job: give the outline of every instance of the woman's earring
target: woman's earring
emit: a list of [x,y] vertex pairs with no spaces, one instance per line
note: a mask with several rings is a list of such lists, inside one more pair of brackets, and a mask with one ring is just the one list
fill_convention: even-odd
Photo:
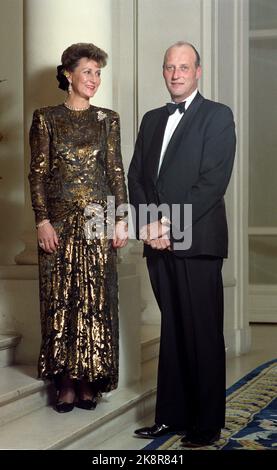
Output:
[[69,81],[68,90],[69,96],[72,92],[72,86],[71,81],[70,83]]

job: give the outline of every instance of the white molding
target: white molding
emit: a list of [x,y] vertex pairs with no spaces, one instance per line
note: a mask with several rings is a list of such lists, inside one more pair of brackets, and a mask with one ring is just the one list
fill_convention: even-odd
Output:
[[225,278],[223,275],[223,284],[224,288],[232,288],[237,286],[237,282],[235,278],[230,278],[232,277]]
[[[251,330],[249,326],[245,326],[244,328],[238,329],[228,329],[224,331],[225,342],[226,348],[226,354],[227,358],[229,358],[243,354],[248,352],[250,348],[251,344]],[[227,366],[228,368],[228,361]]]
[[138,45],[138,24],[139,20],[138,5],[138,0],[133,0],[133,58],[133,75],[134,79],[133,84],[133,88],[134,92],[133,97],[133,121],[134,119],[133,126],[133,139],[134,145],[138,134],[139,126],[138,103]]
[[219,0],[213,0],[213,14],[214,18],[213,29],[213,39],[214,61],[213,66],[214,70],[213,85],[213,91],[212,98],[216,101],[218,101],[219,97],[219,72],[218,74],[219,68],[219,41],[218,26],[216,27],[214,26],[219,24]]
[[259,30],[250,30],[249,37],[250,40],[260,40],[277,38],[277,29],[261,29]]
[[249,285],[249,300],[250,322],[262,322],[277,323],[277,285]]
[[235,271],[238,283],[236,291],[235,308],[236,325],[242,330],[248,324],[248,298],[247,294],[248,284],[248,192],[248,160],[249,156],[248,137],[249,133],[248,128],[248,110],[249,104],[248,89],[249,77],[248,73],[249,53],[248,38],[249,6],[248,0],[242,2],[239,0],[234,0],[234,47],[233,51],[234,75],[234,112],[237,129],[237,153],[235,161],[234,184],[234,219],[236,222],[236,229],[234,233],[235,265]]
[[218,29],[219,15],[218,11],[219,7],[218,0],[202,0],[200,5],[201,23],[200,39],[203,70],[203,75],[201,80],[202,84],[201,90],[204,96],[215,101],[218,101],[219,91],[219,61],[218,57],[219,53],[219,38]]
[[211,4],[212,0],[202,0],[200,5],[201,25],[200,33],[201,37],[200,38],[202,62],[202,67],[205,72],[201,79],[201,90],[204,96],[211,98],[212,91],[212,87],[211,83],[212,79],[212,58],[211,51],[212,49],[211,32],[212,27],[211,22]]
[[[246,352],[250,346],[250,338],[248,322],[248,217],[248,68],[248,0],[230,0],[230,2],[222,2],[218,0],[201,0],[201,44],[204,68],[203,79],[203,87],[204,95],[216,101],[224,99],[220,94],[225,92],[230,100],[230,105],[234,112],[238,140],[234,171],[231,184],[231,211],[229,223],[229,229],[233,231],[232,236],[232,244],[230,248],[232,255],[225,270],[226,274],[223,279],[225,294],[226,309],[229,315],[229,321],[225,323],[230,326],[225,332],[228,345],[228,355],[236,355]],[[232,69],[229,86],[233,88],[233,93],[227,93],[228,84],[222,82],[223,78],[220,74],[222,66],[227,71],[228,65],[222,57],[224,42],[231,39],[233,45]],[[233,27],[225,38],[225,33],[220,22],[222,18]]]
[[248,235],[255,236],[277,236],[277,227],[267,227],[259,226],[261,227],[254,226],[256,227],[249,227],[248,230]]
[[0,266],[0,281],[5,280],[3,281],[13,280],[11,281],[22,280],[34,280],[38,279],[39,274],[38,269],[38,265],[36,264],[32,264],[34,265],[14,265]]

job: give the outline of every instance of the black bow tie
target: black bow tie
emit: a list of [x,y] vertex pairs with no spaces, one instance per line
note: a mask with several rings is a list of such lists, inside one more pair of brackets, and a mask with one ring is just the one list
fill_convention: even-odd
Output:
[[180,114],[185,112],[185,102],[180,102],[182,103],[168,103],[166,104],[169,115],[174,114],[177,109],[179,109]]

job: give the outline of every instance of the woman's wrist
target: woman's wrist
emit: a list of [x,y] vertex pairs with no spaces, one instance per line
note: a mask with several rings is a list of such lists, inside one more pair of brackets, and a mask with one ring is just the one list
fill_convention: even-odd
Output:
[[45,219],[43,220],[36,225],[36,227],[37,229],[51,222],[50,221],[49,219]]

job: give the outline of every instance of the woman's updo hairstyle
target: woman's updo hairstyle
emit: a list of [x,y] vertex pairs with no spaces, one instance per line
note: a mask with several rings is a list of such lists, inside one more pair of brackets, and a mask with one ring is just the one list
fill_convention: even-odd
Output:
[[79,43],[70,45],[63,53],[61,59],[62,64],[57,67],[57,73],[56,77],[59,83],[58,87],[63,90],[68,91],[69,82],[65,74],[67,70],[71,72],[78,66],[80,59],[85,58],[92,60],[98,63],[101,68],[106,65],[108,56],[106,52],[91,43]]

